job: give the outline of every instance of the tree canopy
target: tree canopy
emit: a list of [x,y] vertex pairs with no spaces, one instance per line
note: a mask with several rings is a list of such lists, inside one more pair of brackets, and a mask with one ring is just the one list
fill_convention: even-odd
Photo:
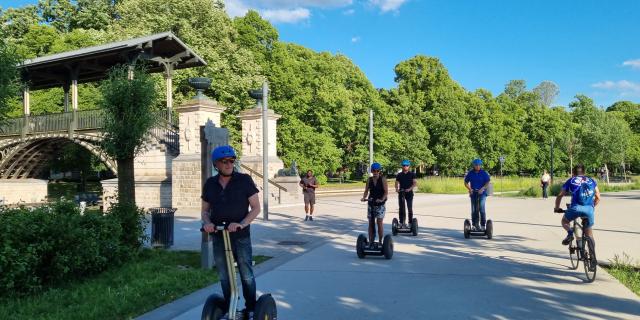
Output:
[[[447,175],[462,175],[473,158],[481,157],[490,171],[499,172],[501,155],[506,159],[502,169],[505,174],[536,174],[550,167],[552,141],[554,146],[554,167],[558,173],[568,172],[572,163],[583,162],[592,170],[606,164],[617,166],[624,163],[634,171],[640,169],[640,104],[628,101],[617,102],[606,109],[596,106],[590,98],[580,94],[567,107],[554,105],[560,88],[552,81],[544,81],[530,90],[524,80],[514,79],[505,84],[504,92],[495,95],[484,89],[469,91],[455,81],[438,58],[419,54],[395,65],[395,88],[376,89],[359,68],[346,55],[315,51],[296,44],[281,41],[277,29],[254,11],[232,19],[225,13],[221,0],[178,0],[166,2],[151,0],[40,0],[37,5],[0,10],[0,33],[6,41],[6,46],[22,58],[31,58],[107,42],[171,30],[207,61],[208,66],[178,71],[174,77],[176,105],[194,95],[185,80],[189,77],[202,76],[213,78],[212,88],[205,93],[227,107],[220,124],[230,129],[233,144],[238,146],[241,140],[238,113],[255,103],[246,93],[268,79],[271,89],[270,106],[280,114],[278,137],[278,154],[288,165],[295,160],[303,169],[310,168],[319,173],[330,172],[343,168],[356,172],[368,163],[368,110],[374,110],[375,159],[390,170],[398,168],[401,160],[408,159],[425,173],[434,168]],[[61,112],[63,103],[62,88],[32,91],[32,114]],[[100,107],[98,84],[83,84],[79,90],[81,110]],[[17,117],[22,113],[19,98],[4,98],[6,114]],[[161,76],[153,75],[158,89],[162,84]],[[156,103],[161,106],[163,90],[156,90],[161,93]]]

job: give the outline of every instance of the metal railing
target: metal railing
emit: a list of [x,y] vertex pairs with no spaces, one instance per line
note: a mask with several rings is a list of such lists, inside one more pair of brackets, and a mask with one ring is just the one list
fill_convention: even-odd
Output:
[[[271,185],[275,186],[278,190],[278,202],[281,203],[282,199],[282,192],[288,192],[288,190],[283,186],[270,179],[268,179],[268,183]],[[264,179],[263,175],[255,170],[241,163],[240,166],[242,169],[248,171],[249,175],[253,178],[254,176],[260,178],[260,179]]]
[[[19,136],[26,136],[31,134],[46,133],[69,132],[81,130],[99,130],[103,128],[104,124],[104,117],[102,109],[94,109],[74,112],[68,112],[52,114],[29,116],[8,119],[0,124],[0,137]],[[149,134],[159,142],[166,145],[172,153],[179,154],[179,140],[178,117],[170,113],[169,109],[158,110],[159,124],[151,129]]]

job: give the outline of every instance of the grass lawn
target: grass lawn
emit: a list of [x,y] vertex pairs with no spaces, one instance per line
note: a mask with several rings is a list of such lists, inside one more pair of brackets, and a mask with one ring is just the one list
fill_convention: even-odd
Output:
[[640,265],[634,264],[629,257],[625,255],[621,258],[616,255],[610,266],[606,268],[607,272],[613,276],[637,295],[640,296]]
[[[151,250],[147,249],[135,260],[107,271],[93,278],[71,283],[63,287],[50,289],[39,294],[17,298],[0,298],[0,319],[101,319],[131,319],[199,289],[218,281],[217,271],[200,269],[200,252],[181,251]],[[260,263],[268,259],[268,257],[256,256],[256,263]]]
[[[507,176],[503,177],[492,177],[494,193],[508,192],[500,196],[517,197],[542,197],[542,191],[539,178],[533,177],[518,177]],[[418,180],[418,192],[427,193],[454,194],[465,194],[467,191],[463,184],[463,177],[428,177]],[[629,184],[613,184],[607,185],[601,181],[598,181],[598,185],[601,192],[613,192],[633,190],[640,190],[640,177],[634,176]],[[549,193],[551,197],[555,192],[560,190],[560,186],[557,182],[566,180],[566,177],[558,177],[554,186],[550,187]]]
[[364,190],[365,183],[361,181],[352,181],[350,180],[342,183],[332,182],[322,185],[319,186],[318,191],[325,190],[330,190],[351,189],[360,189]]

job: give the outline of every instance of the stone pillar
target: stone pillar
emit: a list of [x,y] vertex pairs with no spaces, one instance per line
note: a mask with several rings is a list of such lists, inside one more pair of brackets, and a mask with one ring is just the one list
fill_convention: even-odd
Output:
[[212,120],[216,125],[220,124],[221,114],[225,108],[216,102],[205,97],[189,100],[175,110],[179,115],[180,141],[180,155],[172,161],[172,207],[185,210],[200,210],[201,203],[202,177],[201,149],[200,136],[200,127],[206,124],[207,120]]
[[[241,112],[239,116],[242,122],[242,156],[241,160],[242,164],[262,174],[262,157],[263,153],[262,146],[262,110],[258,108],[253,108]],[[267,177],[272,180],[279,170],[284,168],[282,160],[278,158],[276,145],[277,137],[277,120],[282,116],[269,109],[268,112],[268,139],[269,143],[267,152],[269,159],[269,167]]]

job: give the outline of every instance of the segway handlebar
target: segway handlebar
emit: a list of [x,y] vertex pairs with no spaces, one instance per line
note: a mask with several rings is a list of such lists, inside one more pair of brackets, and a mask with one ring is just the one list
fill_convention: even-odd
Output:
[[[217,231],[221,231],[228,230],[228,224],[224,224],[222,225],[214,225],[214,232]],[[202,226],[200,229],[201,232],[205,232],[205,230]]]

